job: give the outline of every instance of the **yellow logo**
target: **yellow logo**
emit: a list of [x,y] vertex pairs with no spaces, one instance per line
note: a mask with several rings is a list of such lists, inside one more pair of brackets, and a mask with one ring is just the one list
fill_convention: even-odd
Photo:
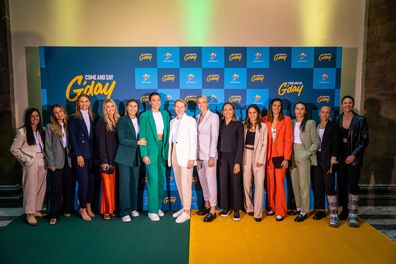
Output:
[[163,203],[165,204],[170,203],[174,204],[176,201],[176,197],[165,197]]
[[191,102],[196,102],[197,100],[197,96],[190,95],[192,96],[188,95],[190,96],[186,96],[184,100],[185,100],[186,103]]
[[215,74],[211,74],[207,76],[206,80],[207,82],[211,82],[214,81],[219,82],[220,76],[221,75]]
[[332,54],[330,53],[323,53],[319,55],[318,59],[319,61],[323,61],[325,60],[330,61],[332,57]]
[[240,53],[233,53],[229,55],[229,61],[232,61],[236,60],[241,61],[242,59],[242,54]]
[[140,53],[139,60],[140,61],[151,61],[152,59],[152,54],[150,53],[142,53],[141,55]]
[[286,61],[287,57],[287,54],[285,53],[278,53],[274,55],[274,61],[278,61],[281,60]]
[[264,75],[258,74],[254,75],[251,77],[251,82],[263,82],[264,78]]
[[184,56],[184,61],[188,61],[191,60],[196,61],[197,57],[197,54],[195,53],[186,53]]
[[229,101],[231,103],[235,102],[240,103],[241,103],[242,97],[243,96],[236,95],[234,96],[230,96]]
[[[92,80],[88,85],[88,81],[83,79],[83,75],[77,75],[71,80],[67,86],[66,91],[66,99],[71,102],[75,102],[81,94],[85,94],[89,96],[94,96],[102,94],[107,96],[107,99],[111,98],[111,96],[117,82],[114,80],[110,82],[108,81],[104,82]],[[81,85],[86,87],[80,87]],[[102,79],[107,79],[105,78],[99,78]]]
[[149,101],[149,96],[147,95],[143,95],[142,97],[141,95],[140,102],[143,103],[148,103]]
[[297,93],[299,97],[304,87],[305,86],[301,83],[303,82],[284,82],[279,86],[278,91],[278,95],[282,96],[286,94],[293,93]]
[[175,75],[173,74],[166,74],[168,75],[163,75],[162,80],[162,82],[174,82],[175,78]]
[[331,97],[326,95],[324,96],[318,96],[317,101],[317,103],[329,103],[331,98]]

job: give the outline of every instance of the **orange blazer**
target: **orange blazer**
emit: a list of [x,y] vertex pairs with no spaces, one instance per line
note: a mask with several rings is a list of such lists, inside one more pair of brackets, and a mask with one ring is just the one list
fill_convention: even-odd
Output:
[[[291,159],[292,148],[293,144],[293,136],[292,121],[290,117],[284,116],[283,120],[279,121],[276,127],[276,135],[275,144],[273,144],[272,137],[272,123],[267,121],[267,115],[261,120],[266,124],[268,131],[267,156],[267,165],[269,160],[273,157],[284,156],[284,159],[289,160]],[[272,149],[273,145],[275,145],[275,150]]]

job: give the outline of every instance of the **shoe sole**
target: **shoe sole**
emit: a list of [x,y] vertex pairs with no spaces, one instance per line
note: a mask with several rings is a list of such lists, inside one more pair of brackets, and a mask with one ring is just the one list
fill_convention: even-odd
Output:
[[226,214],[220,214],[221,217],[227,217],[232,213],[230,212]]

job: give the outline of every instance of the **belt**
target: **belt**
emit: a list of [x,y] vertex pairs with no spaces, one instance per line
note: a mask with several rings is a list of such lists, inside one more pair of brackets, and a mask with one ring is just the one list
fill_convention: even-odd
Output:
[[254,147],[251,147],[245,146],[245,149],[254,150]]

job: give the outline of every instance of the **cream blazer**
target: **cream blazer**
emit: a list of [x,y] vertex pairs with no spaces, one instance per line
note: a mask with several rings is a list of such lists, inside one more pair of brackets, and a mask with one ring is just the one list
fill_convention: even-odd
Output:
[[[263,169],[265,168],[267,153],[267,142],[268,130],[266,125],[262,121],[261,125],[261,129],[260,130],[256,130],[255,134],[254,147],[254,165],[255,163],[254,169],[256,170]],[[244,143],[246,139],[247,130],[248,129],[244,128]],[[244,155],[243,158],[243,165],[246,166],[246,155]],[[262,164],[264,165],[260,167],[256,167],[257,162]]]

